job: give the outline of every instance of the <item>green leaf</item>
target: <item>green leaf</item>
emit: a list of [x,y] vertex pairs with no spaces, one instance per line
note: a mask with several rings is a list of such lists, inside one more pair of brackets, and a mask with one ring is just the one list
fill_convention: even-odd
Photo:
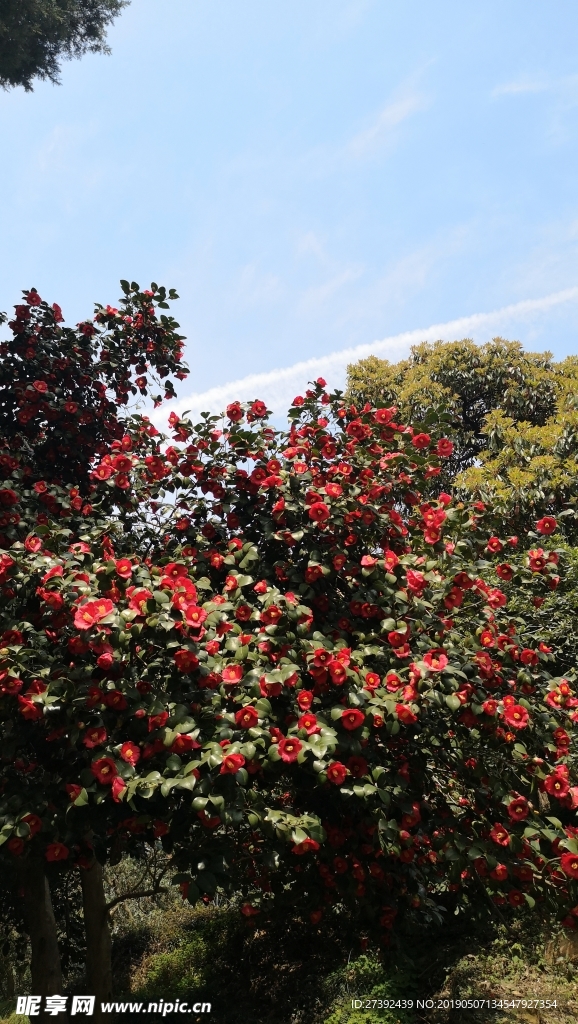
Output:
[[190,904],[193,905],[199,900],[200,896],[200,891],[197,885],[193,882],[189,882],[187,894],[187,899]]
[[547,816],[546,819],[548,821],[557,828],[561,830],[563,826],[561,822],[558,818],[554,817],[551,817]]
[[457,711],[461,707],[461,703],[458,697],[454,694],[446,695],[445,700],[446,705],[453,711]]

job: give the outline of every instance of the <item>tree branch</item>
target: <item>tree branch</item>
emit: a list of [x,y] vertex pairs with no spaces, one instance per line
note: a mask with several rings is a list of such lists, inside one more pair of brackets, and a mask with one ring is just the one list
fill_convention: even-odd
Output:
[[158,886],[148,890],[136,890],[116,897],[107,904],[106,908],[108,913],[111,913],[117,905],[127,900],[154,896],[158,894],[162,894],[170,892],[170,888]]

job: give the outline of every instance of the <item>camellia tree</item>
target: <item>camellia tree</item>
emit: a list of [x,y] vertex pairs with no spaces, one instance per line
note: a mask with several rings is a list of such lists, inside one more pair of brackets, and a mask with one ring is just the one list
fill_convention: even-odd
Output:
[[[97,996],[109,989],[109,938],[97,864],[147,844],[163,843],[186,899],[212,898],[218,889],[245,893],[241,911],[251,920],[275,902],[305,909],[320,929],[332,910],[346,906],[359,931],[387,938],[397,920],[426,919],[477,901],[539,907],[573,925],[578,915],[578,783],[573,743],[578,717],[573,675],[555,676],[552,650],[532,643],[507,607],[521,590],[539,599],[558,583],[557,519],[543,515],[523,537],[511,537],[505,520],[481,502],[465,503],[444,492],[426,501],[422,494],[453,453],[444,418],[430,412],[412,425],[402,423],[395,406],[351,406],[319,380],[292,404],[288,431],[270,428],[263,402],[231,403],[224,420],[206,415],[198,425],[170,414],[170,445],[144,418],[132,417],[95,442],[80,504],[75,483],[54,473],[37,476],[50,422],[43,411],[34,443],[17,445],[6,424],[2,502],[6,510],[2,576],[0,856],[29,901],[49,873],[80,868],[85,898],[89,975]],[[180,351],[173,324],[161,326],[150,311],[156,296],[129,290],[130,320],[144,304],[149,319],[138,337],[149,353],[150,331],[166,349],[160,370]],[[99,311],[107,350],[115,336],[119,376],[126,394],[129,379],[122,313]],[[41,942],[58,957],[48,908],[41,935],[32,933],[33,957]],[[29,371],[25,391],[46,376],[41,363]],[[34,984],[56,985],[43,964]],[[14,355],[21,385],[27,375]]]
[[[63,327],[60,306],[44,303],[34,288],[26,293],[9,325],[13,338],[0,343],[0,466],[7,481],[16,476],[21,483],[18,504],[9,485],[2,488],[0,524],[0,549],[8,549],[33,526],[42,533],[54,520],[72,538],[113,518],[122,521],[123,511],[110,493],[108,502],[100,500],[97,518],[88,499],[94,487],[90,474],[93,463],[124,436],[127,417],[124,411],[130,396],[147,395],[156,383],[168,398],[174,394],[170,373],[182,380],[189,371],[180,363],[183,338],[176,333],[177,323],[163,312],[168,309],[165,290],[155,285],[141,293],[136,284],[123,283],[124,296],[120,309],[98,306],[94,319],[78,324],[75,330]],[[39,991],[47,986],[58,992],[61,971],[54,941],[54,922],[43,869],[25,877],[37,889],[25,896],[33,949],[33,976],[42,975]],[[20,609],[20,619],[37,615],[38,595],[25,593]],[[49,929],[53,941],[47,942],[34,931]],[[35,949],[44,950],[42,963],[36,963]],[[52,644],[50,629],[45,635],[45,641]],[[161,393],[153,394],[155,402],[161,401]],[[46,913],[37,912],[44,905]]]

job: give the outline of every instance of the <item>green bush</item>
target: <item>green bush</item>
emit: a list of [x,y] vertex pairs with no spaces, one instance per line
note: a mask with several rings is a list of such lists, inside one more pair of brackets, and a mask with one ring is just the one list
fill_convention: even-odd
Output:
[[[386,967],[372,954],[364,954],[328,978],[325,983],[328,994],[338,989],[339,995],[333,995],[331,1012],[322,1024],[410,1024],[414,1018],[412,1011],[399,1008],[380,1008],[378,1003],[388,1001],[401,1001],[411,998],[407,976],[402,972],[396,972]],[[377,1007],[356,1009],[354,1005],[355,1000],[376,1001]]]

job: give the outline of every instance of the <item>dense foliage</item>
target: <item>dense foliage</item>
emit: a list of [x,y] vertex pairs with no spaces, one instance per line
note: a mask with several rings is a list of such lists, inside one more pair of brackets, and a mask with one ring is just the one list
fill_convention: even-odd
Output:
[[5,88],[21,86],[30,91],[36,78],[45,79],[57,84],[61,59],[79,58],[86,53],[109,53],[106,43],[106,28],[130,0],[0,0],[0,84]]
[[409,358],[394,365],[372,356],[348,367],[348,394],[355,402],[395,403],[409,423],[419,419],[431,405],[446,408],[452,418],[450,435],[455,447],[440,482],[448,488],[458,486],[464,493],[487,501],[511,518],[514,529],[527,528],[533,519],[566,510],[566,535],[575,542],[575,487],[578,453],[578,414],[575,403],[578,392],[578,362],[574,355],[556,363],[549,353],[524,352],[520,343],[497,339],[481,347],[470,341],[414,345]]
[[223,422],[207,416],[197,426],[171,413],[169,446],[148,421],[100,405],[75,451],[74,473],[59,446],[77,437],[83,388],[115,387],[122,398],[133,387],[145,390],[142,361],[156,359],[159,375],[177,366],[181,343],[173,321],[157,319],[154,306],[166,293],[126,286],[126,312],[99,308],[85,380],[59,389],[72,372],[71,354],[90,331],[63,332],[56,315],[31,292],[17,314],[5,354],[12,362],[0,390],[3,407],[27,412],[3,418],[3,524],[0,698],[2,743],[0,843],[8,880],[15,863],[39,854],[62,870],[87,863],[93,847],[104,860],[161,839],[189,901],[212,898],[218,887],[245,890],[244,914],[251,919],[274,897],[299,901],[317,924],[331,908],[346,904],[365,929],[388,933],[399,916],[436,915],[447,905],[463,906],[483,892],[496,903],[548,905],[572,924],[578,911],[578,790],[573,742],[578,717],[573,675],[558,677],[550,648],[533,642],[509,614],[508,601],[523,592],[538,602],[558,586],[557,521],[545,515],[526,536],[511,537],[504,521],[481,503],[456,502],[448,493],[426,501],[421,495],[454,451],[434,411],[408,427],[394,407],[350,406],[320,380],[292,405],[288,432],[270,428],[263,402],[232,403]]

